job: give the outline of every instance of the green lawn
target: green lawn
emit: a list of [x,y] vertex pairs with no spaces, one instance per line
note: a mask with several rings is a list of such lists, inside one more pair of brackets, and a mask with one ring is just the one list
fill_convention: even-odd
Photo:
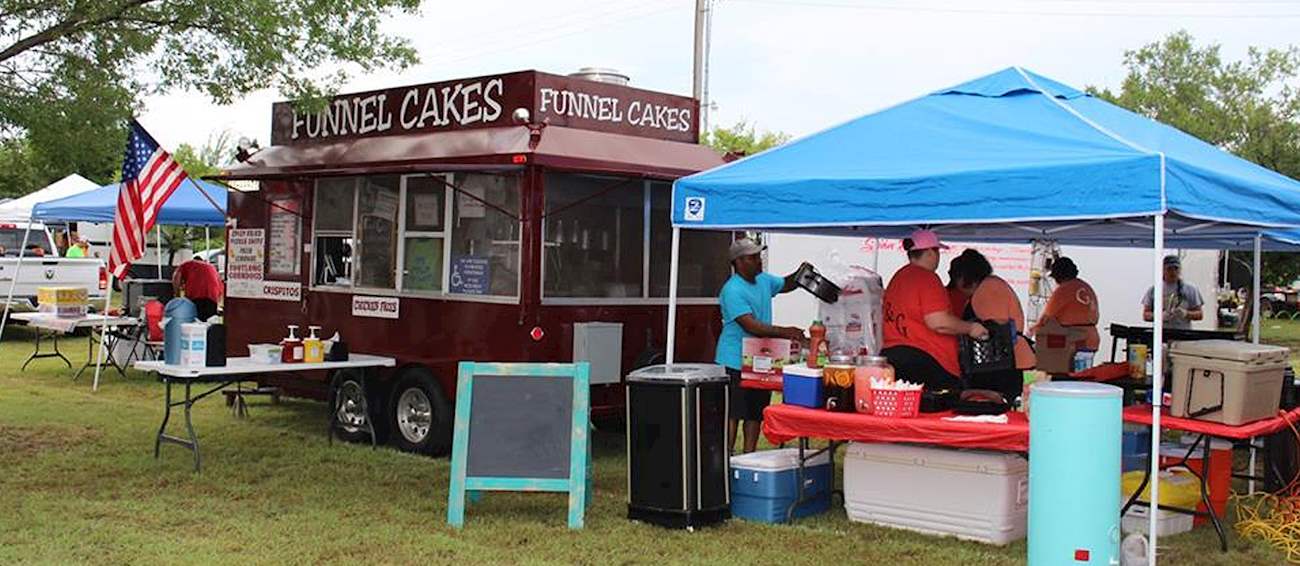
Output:
[[[162,387],[142,374],[108,375],[98,393],[91,393],[88,376],[75,383],[61,364],[42,359],[25,373],[17,368],[32,346],[28,332],[15,328],[0,344],[0,510],[0,563],[315,563],[324,562],[425,563],[750,564],[1023,564],[1025,542],[1001,548],[848,522],[842,508],[788,527],[730,521],[724,526],[687,533],[632,523],[625,519],[625,477],[622,435],[595,436],[595,492],[583,532],[567,530],[563,496],[534,494],[490,494],[468,509],[466,527],[459,532],[445,526],[448,460],[412,456],[392,450],[326,442],[324,404],[290,399],[277,406],[254,399],[250,419],[236,419],[217,396],[196,407],[195,420],[205,457],[203,474],[193,474],[188,451],[165,445],[160,461],[152,458],[153,438],[161,413]],[[1167,564],[1278,564],[1283,556],[1265,546],[1233,537],[1234,551],[1220,555],[1212,529],[1200,528],[1188,534],[1163,539]],[[84,354],[84,339],[65,342],[73,354]]]

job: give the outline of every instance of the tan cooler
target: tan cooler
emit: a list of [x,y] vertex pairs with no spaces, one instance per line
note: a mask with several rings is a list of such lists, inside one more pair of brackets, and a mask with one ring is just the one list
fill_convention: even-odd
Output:
[[1185,417],[1237,425],[1275,416],[1278,410],[1284,373],[1289,357],[1289,349],[1282,347],[1225,340],[1181,341],[1173,344],[1170,350],[1173,372],[1170,413],[1174,417]]

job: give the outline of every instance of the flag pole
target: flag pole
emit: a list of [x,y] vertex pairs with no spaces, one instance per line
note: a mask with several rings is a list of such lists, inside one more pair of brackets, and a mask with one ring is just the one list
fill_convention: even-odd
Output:
[[105,305],[102,314],[103,318],[100,332],[99,345],[94,377],[92,387],[92,391],[97,391],[104,357],[104,352],[106,348],[106,334],[108,330],[109,310],[111,309],[113,294],[113,282],[115,278],[111,270],[108,274],[108,284],[106,292]]

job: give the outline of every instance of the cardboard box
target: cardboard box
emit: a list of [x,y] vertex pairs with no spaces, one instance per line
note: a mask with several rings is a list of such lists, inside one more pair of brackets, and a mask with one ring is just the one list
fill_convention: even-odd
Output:
[[37,291],[37,299],[39,304],[38,311],[45,313],[54,314],[59,317],[65,317],[74,318],[86,315],[88,308],[88,290],[83,287],[39,287]]
[[1037,369],[1053,374],[1067,374],[1071,372],[1075,353],[1086,343],[1086,333],[1084,329],[1066,327],[1053,320],[1049,320],[1038,331],[1035,342],[1037,362]]
[[795,362],[799,348],[795,343],[787,339],[779,338],[764,338],[748,337],[743,339],[742,346],[742,379],[752,379],[768,381],[781,381],[783,367]]

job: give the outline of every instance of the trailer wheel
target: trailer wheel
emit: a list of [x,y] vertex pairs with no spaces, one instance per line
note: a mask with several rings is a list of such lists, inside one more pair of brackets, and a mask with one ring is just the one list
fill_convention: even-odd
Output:
[[364,402],[361,394],[363,390],[360,370],[352,369],[344,369],[335,372],[332,376],[328,399],[330,410],[337,410],[337,418],[339,426],[335,433],[343,440],[349,442],[370,442],[370,434],[363,429],[368,420],[374,429],[377,443],[386,443],[389,431],[383,390],[374,379],[366,381]]
[[403,451],[441,457],[450,451],[453,421],[453,407],[429,369],[422,367],[410,367],[401,371],[391,394],[389,412],[395,444]]

